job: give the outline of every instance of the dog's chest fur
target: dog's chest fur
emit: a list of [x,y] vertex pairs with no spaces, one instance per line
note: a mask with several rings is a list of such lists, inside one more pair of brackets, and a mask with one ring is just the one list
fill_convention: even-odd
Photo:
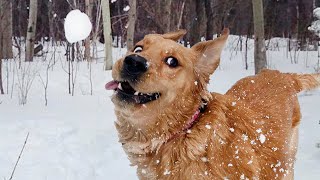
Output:
[[[266,124],[265,121],[273,121],[270,117],[266,118],[265,113],[260,114],[248,109],[244,109],[243,105],[237,104],[226,96],[217,94],[213,94],[213,99],[209,104],[207,109],[204,113],[200,115],[199,120],[189,131],[183,133],[168,142],[168,137],[160,138],[156,148],[152,147],[152,141],[146,135],[143,142],[132,142],[123,146],[132,164],[138,166],[138,174],[140,179],[221,179],[225,178],[232,179],[239,179],[248,177],[252,178],[273,177],[283,176],[291,171],[291,167],[294,160],[291,154],[286,154],[289,146],[278,147],[277,144],[285,144],[290,139],[283,139],[282,142],[278,138],[284,134],[272,132],[277,130],[272,125]],[[138,136],[145,136],[142,133]],[[125,133],[120,131],[119,133]]]

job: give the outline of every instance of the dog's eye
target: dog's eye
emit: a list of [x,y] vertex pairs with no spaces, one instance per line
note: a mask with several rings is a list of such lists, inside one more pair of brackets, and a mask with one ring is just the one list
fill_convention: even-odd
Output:
[[142,46],[137,46],[135,47],[133,52],[135,53],[139,53],[143,50]]
[[176,58],[172,57],[169,57],[165,59],[165,63],[170,67],[177,67],[178,65],[178,60]]

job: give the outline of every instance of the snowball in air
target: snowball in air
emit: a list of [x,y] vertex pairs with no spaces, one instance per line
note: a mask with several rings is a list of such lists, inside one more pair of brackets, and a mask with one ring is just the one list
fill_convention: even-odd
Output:
[[73,43],[86,39],[89,36],[92,29],[92,25],[88,16],[84,13],[83,13],[79,10],[73,10],[69,12],[65,19],[64,27],[65,31],[65,35],[68,42]]

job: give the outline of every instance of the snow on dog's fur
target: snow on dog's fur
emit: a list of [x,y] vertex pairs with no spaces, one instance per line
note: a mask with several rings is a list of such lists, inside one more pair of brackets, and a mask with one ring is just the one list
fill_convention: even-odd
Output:
[[229,34],[229,29],[224,29],[221,36],[217,39],[199,43],[190,48],[186,48],[175,42],[187,32],[182,30],[162,35],[156,34],[147,35],[144,39],[137,43],[135,48],[124,57],[116,62],[112,72],[114,80],[106,85],[106,89],[115,90],[112,100],[115,105],[115,111],[117,118],[115,125],[119,133],[119,139],[133,166],[137,166],[137,173],[140,179],[225,179],[293,179],[293,169],[297,147],[298,127],[300,119],[300,109],[297,97],[297,93],[303,90],[315,88],[319,85],[319,75],[315,74],[311,75],[285,74],[278,71],[264,70],[257,75],[245,78],[239,81],[225,94],[209,93],[206,88],[210,76],[219,65],[221,52]]

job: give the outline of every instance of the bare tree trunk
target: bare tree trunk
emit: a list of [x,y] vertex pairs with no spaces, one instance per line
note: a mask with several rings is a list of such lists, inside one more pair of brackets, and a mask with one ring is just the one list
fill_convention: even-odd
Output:
[[0,49],[2,56],[3,59],[13,59],[12,44],[12,2],[10,1],[4,0],[0,0],[0,38],[1,44],[4,46],[0,46]]
[[49,27],[49,37],[52,38],[52,40],[51,38],[53,45],[55,41],[54,23],[54,16],[53,5],[54,5],[52,1],[48,1],[48,11]]
[[36,31],[37,13],[37,0],[30,0],[29,13],[29,19],[27,33],[26,46],[26,50],[25,61],[33,61],[34,50],[35,38]]
[[[85,42],[85,46],[84,57],[87,61],[91,61],[90,50],[90,43],[91,35],[90,35],[86,38]],[[93,4],[91,0],[85,0],[86,9],[86,13],[88,16],[90,20],[91,22],[92,20],[92,10]]]
[[214,25],[213,9],[212,7],[213,1],[211,0],[205,0],[205,10],[207,18],[207,23],[206,21],[207,26],[206,31],[206,39],[209,40],[213,39],[214,29],[213,25]]
[[105,44],[105,70],[111,70],[112,68],[113,63],[112,58],[112,49],[111,24],[110,11],[109,0],[102,0],[102,7],[103,21],[103,25]]
[[263,1],[261,0],[252,0],[253,8],[254,29],[254,40],[255,38],[254,45],[254,54],[255,70],[255,74],[259,73],[261,70],[267,67],[266,54],[265,42],[264,33],[264,25],[263,6]]
[[182,21],[183,14],[185,6],[185,4],[186,0],[184,0],[182,3],[180,11],[179,16],[177,27],[177,29],[180,29]]
[[166,32],[170,32],[171,30],[171,10],[172,0],[165,0],[161,1],[165,4],[163,4],[164,10],[162,14],[163,16],[163,21],[164,31]]
[[129,16],[127,32],[127,47],[128,51],[132,49],[134,45],[134,36],[135,32],[136,16],[136,0],[129,0],[130,9],[129,12]]
[[1,52],[0,53],[0,94],[4,94],[4,91],[2,77],[2,65]]

